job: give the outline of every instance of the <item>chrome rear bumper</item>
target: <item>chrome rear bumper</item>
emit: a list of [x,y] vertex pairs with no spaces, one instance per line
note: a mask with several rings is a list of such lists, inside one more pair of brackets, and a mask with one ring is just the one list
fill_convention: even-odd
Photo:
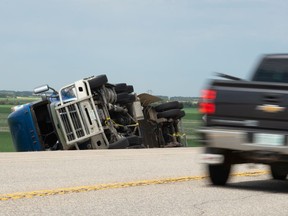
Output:
[[[198,130],[199,133],[203,135],[206,146],[211,147],[227,149],[233,150],[248,151],[262,151],[273,152],[281,154],[287,154],[288,156],[288,145],[287,141],[288,139],[286,138],[282,145],[270,145],[270,144],[263,141],[263,143],[258,144],[260,143],[249,142],[248,135],[249,131],[237,130],[212,128],[214,129],[208,128],[203,128]],[[284,134],[280,134],[288,137],[288,133]],[[276,134],[275,131],[274,134]]]

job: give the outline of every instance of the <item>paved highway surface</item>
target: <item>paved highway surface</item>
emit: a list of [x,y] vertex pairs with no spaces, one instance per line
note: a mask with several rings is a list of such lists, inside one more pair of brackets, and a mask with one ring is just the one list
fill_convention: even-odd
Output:
[[210,185],[203,165],[197,163],[197,158],[202,148],[172,148],[170,149],[110,150],[39,152],[13,153],[0,153],[0,165],[1,169],[0,176],[1,185],[0,190],[0,215],[114,215],[148,215],[170,216],[181,215],[238,215],[288,215],[287,201],[288,181],[275,181],[270,178],[267,167],[263,165],[258,165],[253,167],[246,165],[236,165],[233,174],[227,187],[214,187]]

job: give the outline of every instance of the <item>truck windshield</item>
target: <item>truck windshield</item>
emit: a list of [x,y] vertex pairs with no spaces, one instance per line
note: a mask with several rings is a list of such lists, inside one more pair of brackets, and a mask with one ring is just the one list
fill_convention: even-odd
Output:
[[75,91],[75,87],[73,86],[69,86],[71,87],[68,87],[64,89],[60,90],[62,91],[60,92],[63,100],[71,100],[76,98]]
[[288,83],[288,59],[269,59],[265,58],[260,64],[256,71],[252,80],[253,81],[271,82]]

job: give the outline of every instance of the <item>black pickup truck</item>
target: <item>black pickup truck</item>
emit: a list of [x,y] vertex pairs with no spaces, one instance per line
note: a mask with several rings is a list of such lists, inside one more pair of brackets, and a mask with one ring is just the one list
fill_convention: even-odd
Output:
[[203,90],[200,104],[200,111],[203,115],[203,125],[199,129],[201,140],[205,146],[205,154],[202,155],[202,161],[208,165],[208,170],[212,184],[217,185],[225,185],[229,177],[232,164],[251,163],[259,163],[266,164],[270,166],[273,179],[282,180],[286,179],[288,172],[288,54],[271,54],[263,56],[255,71],[252,75],[251,80],[243,80],[239,78],[220,73],[220,77],[227,79],[218,79],[212,80],[205,90]]

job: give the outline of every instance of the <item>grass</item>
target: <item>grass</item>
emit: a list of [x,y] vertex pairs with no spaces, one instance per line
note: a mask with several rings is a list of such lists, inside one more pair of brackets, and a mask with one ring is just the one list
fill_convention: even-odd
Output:
[[187,144],[188,147],[197,147],[202,145],[198,142],[198,135],[196,131],[196,130],[199,126],[201,124],[201,120],[202,116],[199,114],[198,109],[194,108],[185,108],[184,111],[185,111],[185,115],[182,120],[182,127],[185,134],[186,134]]
[[202,146],[197,140],[193,139],[187,139],[187,147],[198,147]]
[[200,121],[201,119],[201,114],[200,116],[199,112],[197,108],[184,108],[185,114],[184,118],[182,119],[185,120],[196,120]]
[[11,107],[13,107],[13,105],[0,105],[0,114],[7,114],[8,115],[11,111]]
[[12,139],[8,128],[7,118],[8,116],[11,112],[11,107],[15,105],[0,105],[0,152],[8,152],[15,151],[13,145]]
[[8,129],[7,120],[8,115],[11,113],[11,109],[12,105],[0,105],[0,132],[2,131],[6,131],[6,133]]
[[16,104],[16,105],[28,103],[39,99],[39,97],[15,97],[17,98],[12,97],[9,97],[5,98],[0,98],[0,101],[3,105],[3,103],[8,104]]
[[10,133],[11,132],[0,132],[0,152],[14,152],[15,150],[13,145],[12,140]]

